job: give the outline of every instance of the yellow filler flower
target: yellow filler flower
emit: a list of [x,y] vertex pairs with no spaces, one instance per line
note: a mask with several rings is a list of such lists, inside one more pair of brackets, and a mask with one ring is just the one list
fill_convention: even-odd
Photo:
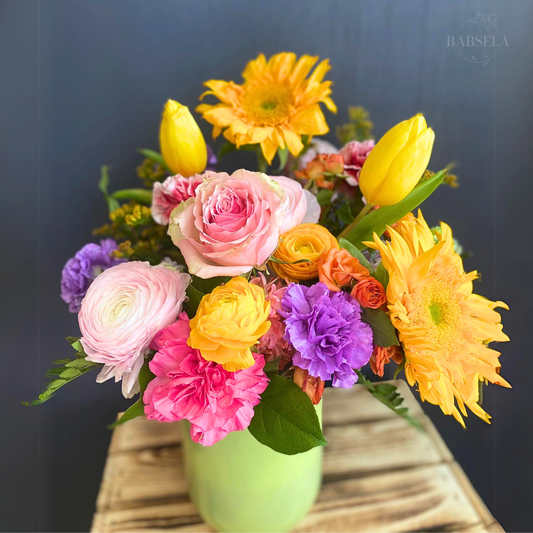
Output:
[[197,107],[197,111],[202,114],[204,119],[214,125],[212,137],[216,138],[224,128],[224,136],[238,147],[244,145],[260,143],[264,157],[270,164],[278,148],[287,146],[291,153],[297,157],[303,147],[301,135],[322,135],[329,131],[322,111],[319,104],[321,101],[331,112],[336,112],[336,107],[330,97],[330,81],[322,81],[330,66],[327,59],[320,62],[312,74],[306,78],[319,58],[306,55],[297,60],[295,53],[281,53],[273,56],[267,61],[263,53],[248,63],[243,73],[244,83],[240,85],[222,80],[209,80],[203,84],[209,88],[201,97],[214,94],[221,102],[214,105],[202,104]]
[[396,204],[405,198],[417,184],[425,171],[430,159],[435,135],[432,129],[427,127],[426,120],[419,114],[414,117],[398,124],[388,131],[379,141],[370,153],[362,168],[359,179],[359,185],[364,196],[371,205],[387,206]]
[[188,108],[172,100],[168,100],[164,109],[160,130],[160,149],[166,164],[173,173],[188,177],[204,171],[207,163],[207,150],[205,141],[198,125],[191,114]]
[[281,262],[270,261],[270,265],[277,275],[288,281],[296,282],[302,280],[307,280],[318,278],[318,264],[321,257],[332,249],[340,249],[336,238],[324,227],[318,224],[307,223],[296,226],[282,235],[278,247],[272,257]]
[[502,331],[501,316],[494,309],[498,307],[509,309],[504,302],[493,302],[473,293],[472,281],[478,277],[477,272],[464,273],[461,257],[454,252],[451,228],[441,223],[442,235],[436,234],[437,242],[419,210],[418,219],[413,216],[399,223],[395,229],[389,228],[391,242],[384,242],[374,233],[374,241],[364,244],[380,251],[383,263],[390,276],[387,292],[388,308],[392,322],[398,331],[405,353],[405,374],[410,385],[418,384],[421,399],[439,406],[445,414],[452,415],[464,426],[463,416],[467,416],[466,406],[479,417],[489,423],[490,416],[479,406],[479,382],[488,381],[506,387],[511,387],[499,374],[499,353],[488,346],[491,341],[501,342],[510,340]]
[[191,332],[188,343],[192,348],[199,349],[204,359],[222,364],[225,370],[232,372],[251,367],[254,363],[254,358],[250,349],[269,329],[271,324],[268,320],[270,309],[270,303],[265,300],[264,290],[258,286],[250,283],[243,277],[234,277],[226,284],[215,288],[211,293],[204,296],[201,301],[195,317],[190,321]]

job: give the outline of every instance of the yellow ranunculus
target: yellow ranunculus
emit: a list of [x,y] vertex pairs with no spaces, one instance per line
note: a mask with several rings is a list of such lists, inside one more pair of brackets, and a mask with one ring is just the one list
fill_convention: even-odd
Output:
[[318,224],[307,223],[296,226],[281,236],[281,241],[273,256],[283,263],[269,262],[272,269],[281,277],[289,281],[309,280],[318,277],[318,262],[321,256],[333,248],[339,249],[339,245],[335,237],[324,227]]
[[435,135],[432,129],[428,127],[423,115],[419,114],[414,117],[398,124],[388,131],[380,140],[370,153],[362,168],[359,179],[359,185],[364,196],[370,204],[384,206],[393,205],[404,199],[418,183],[429,162]]
[[198,349],[206,360],[222,364],[225,370],[232,372],[251,367],[254,363],[254,358],[250,349],[269,329],[271,324],[268,320],[270,309],[270,302],[266,301],[264,291],[261,287],[250,283],[243,277],[234,277],[226,284],[215,288],[211,293],[204,296],[201,301],[195,317],[190,321],[191,332],[188,343],[192,348]]
[[199,127],[187,107],[168,99],[164,109],[160,130],[160,149],[165,162],[172,172],[187,177],[204,171],[207,163],[207,150],[205,141]]

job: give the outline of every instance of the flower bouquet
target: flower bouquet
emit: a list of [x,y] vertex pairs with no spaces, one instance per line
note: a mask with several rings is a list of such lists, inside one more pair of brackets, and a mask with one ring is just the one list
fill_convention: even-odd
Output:
[[500,375],[499,354],[488,343],[508,341],[495,308],[507,306],[472,293],[477,272],[464,272],[460,248],[447,224],[429,228],[420,211],[411,213],[442,184],[456,185],[455,177],[445,171],[427,171],[435,135],[420,114],[393,127],[376,144],[371,137],[372,125],[364,108],[350,108],[350,121],[337,129],[342,149],[316,138],[329,132],[321,104],[334,113],[328,60],[281,52],[268,60],[261,54],[244,68],[242,84],[210,79],[197,111],[213,128],[213,137],[224,136],[219,159],[236,150],[249,150],[257,155],[258,171],[240,169],[231,174],[216,171],[217,159],[187,107],[170,100],[165,106],[160,129],[160,153],[141,149],[145,159],[137,170],[144,187],[109,192],[108,168],[103,167],[99,186],[108,205],[110,222],[94,231],[103,240],[85,246],[64,266],[60,295],[78,317],[81,336],[67,338],[75,354],[54,362],[49,384],[34,405],[48,400],[59,388],[87,372],[98,369],[97,382],[120,381],[124,397],[137,399],[112,427],[142,415],[160,422],[181,421],[191,495],[206,520],[222,531],[277,531],[290,529],[307,511],[319,491],[321,450],[327,443],[321,428],[321,398],[325,387],[365,386],[381,402],[416,426],[393,385],[372,383],[361,370],[366,366],[380,378],[391,360],[422,398],[463,424],[468,409],[488,423],[490,418],[480,405],[481,389],[488,382],[510,387]]

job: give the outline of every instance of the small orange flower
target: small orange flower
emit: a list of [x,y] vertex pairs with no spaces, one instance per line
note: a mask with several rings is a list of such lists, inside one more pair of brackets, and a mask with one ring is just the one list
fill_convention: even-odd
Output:
[[338,154],[318,154],[316,158],[309,162],[304,170],[295,172],[296,177],[298,178],[316,182],[318,186],[327,189],[333,188],[334,184],[333,182],[328,180],[329,174],[334,174],[339,175],[344,173],[344,160],[342,155]]
[[370,359],[370,365],[373,373],[383,378],[384,372],[384,366],[389,363],[391,359],[398,364],[402,363],[403,357],[401,350],[398,346],[392,346],[385,348],[375,345],[373,353]]
[[351,295],[365,308],[378,309],[387,302],[385,291],[381,283],[373,277],[369,276],[359,281],[352,290]]
[[318,264],[318,270],[319,280],[327,286],[331,291],[339,291],[341,287],[349,284],[353,279],[360,280],[369,276],[369,271],[361,265],[358,259],[351,256],[347,250],[343,249],[331,249],[320,257]]
[[316,405],[320,402],[325,386],[325,382],[318,378],[310,376],[308,371],[295,366],[295,370],[293,378],[294,383],[300,387],[309,397],[314,405]]
[[313,279],[318,277],[318,262],[323,254],[333,248],[338,249],[339,245],[336,239],[327,228],[318,224],[306,223],[296,226],[282,235],[278,247],[272,256],[280,262],[271,261],[270,265],[273,271],[280,277],[286,280],[295,282]]

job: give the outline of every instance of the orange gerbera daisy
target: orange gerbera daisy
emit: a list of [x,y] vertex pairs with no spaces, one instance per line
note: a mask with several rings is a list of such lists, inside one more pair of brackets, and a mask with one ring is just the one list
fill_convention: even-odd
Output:
[[248,63],[243,73],[244,83],[240,85],[222,80],[209,80],[203,84],[209,88],[201,97],[210,94],[215,96],[222,102],[214,105],[202,104],[196,108],[210,124],[214,124],[213,135],[215,139],[224,129],[224,136],[238,147],[249,144],[260,144],[264,156],[270,164],[278,148],[287,146],[291,153],[297,157],[303,147],[301,135],[312,136],[326,134],[329,130],[319,103],[323,102],[330,111],[336,112],[336,107],[330,97],[330,81],[321,81],[330,68],[328,59],[321,61],[308,79],[307,77],[319,58],[303,55],[298,61],[294,53],[281,53],[273,56],[267,61],[263,53]]
[[502,331],[501,317],[494,309],[498,307],[509,309],[504,302],[493,302],[473,293],[472,281],[478,277],[477,272],[465,273],[460,256],[454,252],[451,228],[441,223],[442,234],[436,236],[439,242],[435,243],[433,234],[419,211],[418,218],[412,217],[400,222],[395,229],[389,228],[391,242],[384,242],[374,233],[374,241],[365,244],[380,251],[383,263],[390,276],[387,292],[388,307],[391,319],[399,334],[405,353],[405,374],[410,385],[417,383],[422,400],[440,406],[444,414],[451,414],[464,426],[463,416],[467,416],[465,406],[487,423],[491,417],[479,406],[479,382],[487,381],[507,387],[511,387],[499,374],[499,353],[488,346],[489,342],[510,340]]

